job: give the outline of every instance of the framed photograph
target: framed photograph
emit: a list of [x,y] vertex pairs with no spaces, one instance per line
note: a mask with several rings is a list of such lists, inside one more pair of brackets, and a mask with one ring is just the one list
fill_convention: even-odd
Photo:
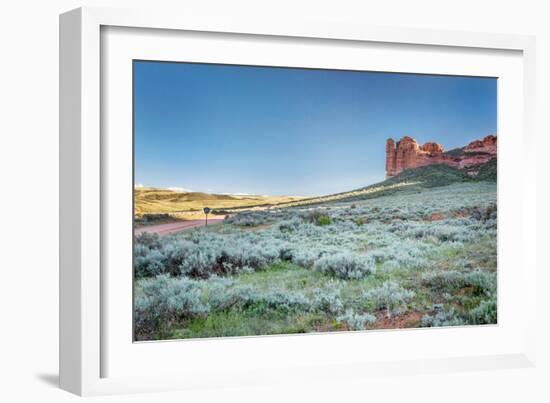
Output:
[[534,39],[526,36],[380,28],[311,22],[298,24],[263,21],[213,21],[152,12],[87,8],[64,13],[60,19],[60,202],[60,384],[66,390],[85,395],[318,380],[385,374],[526,367],[534,364],[535,210],[528,160],[533,150]]

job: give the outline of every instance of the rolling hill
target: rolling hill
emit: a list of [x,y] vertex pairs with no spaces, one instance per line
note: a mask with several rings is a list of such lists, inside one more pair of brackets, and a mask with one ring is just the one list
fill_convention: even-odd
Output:
[[270,206],[282,208],[295,206],[314,205],[340,201],[360,200],[395,194],[413,194],[429,188],[444,186],[454,183],[461,182],[496,181],[497,169],[497,161],[494,159],[477,167],[479,173],[474,177],[469,176],[465,171],[453,168],[444,164],[429,165],[405,170],[381,182],[357,189],[336,194],[308,198],[297,196],[275,196],[212,194],[201,192],[184,192],[166,189],[152,188],[138,188],[134,189],[135,201],[135,216],[141,216],[145,214],[182,214],[187,218],[193,218],[197,215],[202,217],[202,208],[209,207],[215,211],[237,211],[248,208],[259,208]]
[[190,212],[194,211],[201,212],[204,207],[209,207],[213,209],[239,208],[257,206],[273,205],[285,202],[289,202],[303,200],[305,197],[295,196],[270,196],[248,195],[214,194],[199,192],[187,192],[155,188],[134,188],[135,208],[135,215],[171,213],[186,212]]
[[381,182],[361,188],[346,192],[313,198],[292,202],[285,203],[280,206],[284,207],[322,204],[330,202],[360,200],[395,194],[417,193],[425,189],[448,185],[453,183],[464,182],[495,181],[497,173],[496,169],[497,163],[495,158],[487,163],[479,166],[479,174],[475,177],[471,177],[464,171],[442,164],[425,166],[406,170]]

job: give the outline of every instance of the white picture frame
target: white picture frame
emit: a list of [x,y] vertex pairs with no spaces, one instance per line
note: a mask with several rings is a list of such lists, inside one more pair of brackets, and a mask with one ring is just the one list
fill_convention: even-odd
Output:
[[[263,383],[342,379],[384,373],[391,374],[521,367],[533,366],[535,361],[534,324],[536,277],[534,179],[525,174],[526,164],[535,152],[533,125],[535,81],[535,39],[529,36],[357,26],[313,21],[227,20],[219,21],[145,10],[124,10],[82,7],[60,16],[60,386],[78,395],[91,395],[223,386],[242,386]],[[507,173],[505,186],[499,185],[499,203],[505,199],[504,210],[499,210],[499,247],[499,265],[503,258],[522,269],[499,279],[499,318],[502,300],[521,304],[496,326],[472,329],[436,329],[415,331],[363,332],[334,335],[278,336],[133,344],[122,326],[129,321],[120,316],[128,304],[113,305],[110,295],[125,278],[108,270],[111,257],[106,239],[124,231],[127,221],[113,226],[106,217],[108,212],[123,207],[131,188],[113,187],[119,177],[110,158],[128,144],[126,137],[111,135],[112,128],[120,124],[121,132],[127,132],[125,116],[132,105],[126,105],[128,88],[123,80],[108,81],[101,75],[125,74],[119,67],[137,55],[166,60],[177,56],[174,49],[185,33],[192,33],[194,41],[215,34],[215,42],[225,44],[236,38],[242,43],[242,50],[235,44],[227,54],[219,50],[211,56],[198,54],[192,57],[217,62],[233,62],[232,56],[258,64],[289,63],[276,50],[250,53],[246,38],[258,45],[266,41],[283,49],[290,42],[301,46],[325,46],[334,53],[347,46],[360,54],[363,46],[395,47],[394,66],[408,49],[427,54],[419,64],[403,67],[402,71],[459,74],[463,69],[471,74],[490,75],[499,60],[501,74],[508,79],[500,94],[511,99],[499,109],[499,133],[509,131],[510,135],[499,141],[499,175]],[[320,347],[332,352],[337,345],[360,346],[367,338],[376,345],[380,354],[346,356],[350,351],[318,357],[315,353]],[[515,140],[522,163],[520,169],[507,169],[507,154],[513,144]],[[311,51],[310,58],[294,59],[297,66],[328,67]],[[462,339],[461,349],[434,348],[433,354],[427,354],[426,345],[450,344]],[[122,112],[121,122],[111,121],[110,106]],[[140,371],[139,362],[147,369],[162,362],[163,371]],[[430,52],[448,52],[447,65]],[[231,361],[231,375],[219,359],[222,354]],[[417,355],[405,355],[412,345],[419,346]],[[293,351],[292,358],[278,359],[286,349]],[[382,63],[369,67],[386,71],[392,68]],[[468,67],[466,53],[480,64]],[[341,63],[353,63],[353,59],[342,54]],[[518,296],[512,295],[512,284],[519,285]],[[518,216],[506,218],[506,211],[515,210]],[[404,347],[383,351],[391,343]],[[115,36],[107,41],[103,35],[110,32]],[[184,363],[176,358],[179,354],[188,358]],[[356,69],[365,68],[358,58]],[[508,228],[505,236],[500,233],[501,228]],[[263,367],[257,357],[265,357]],[[524,315],[517,321],[520,308]],[[513,251],[505,245],[517,245]]]

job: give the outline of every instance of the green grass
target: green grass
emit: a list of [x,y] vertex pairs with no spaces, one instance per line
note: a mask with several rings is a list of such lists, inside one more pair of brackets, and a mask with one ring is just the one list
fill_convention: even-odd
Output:
[[406,170],[394,177],[391,177],[382,183],[390,184],[413,181],[418,182],[418,186],[424,188],[429,188],[447,185],[458,182],[468,182],[472,180],[464,172],[442,164],[440,165],[430,165],[413,169]]
[[228,312],[220,312],[214,313],[205,318],[198,318],[191,321],[184,328],[176,329],[172,333],[170,338],[194,338],[269,335],[307,333],[317,328],[327,330],[342,330],[341,326],[333,320],[317,314],[296,314],[282,315],[274,313],[259,316],[253,313],[236,311],[230,311]]

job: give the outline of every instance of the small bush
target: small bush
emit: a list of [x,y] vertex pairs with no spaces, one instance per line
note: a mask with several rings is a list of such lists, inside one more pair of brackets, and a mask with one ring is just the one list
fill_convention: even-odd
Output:
[[317,288],[313,292],[311,303],[314,310],[324,312],[333,315],[340,313],[343,309],[344,305],[341,299],[341,293],[338,285],[333,282],[329,282],[323,289]]
[[271,291],[257,293],[249,309],[255,314],[260,315],[273,311],[286,314],[296,312],[307,311],[311,308],[309,302],[302,293],[291,292],[280,290],[269,290]]
[[308,269],[312,267],[317,259],[319,258],[320,252],[312,250],[309,248],[299,248],[293,250],[292,257],[292,262],[295,264]]
[[221,235],[211,235],[203,237],[196,235],[192,242],[184,241],[173,244],[171,250],[167,250],[169,266],[177,268],[179,274],[195,278],[207,278],[213,275],[223,276],[224,275],[237,274],[243,271],[261,270],[284,257],[285,253],[291,252],[287,244],[278,242],[258,243],[253,236],[246,239],[225,237]]
[[166,268],[166,259],[162,252],[157,249],[153,249],[151,250],[141,244],[136,244],[134,251],[134,276],[137,278],[158,276],[157,275],[165,273]]
[[212,296],[212,309],[219,311],[235,310],[248,311],[254,314],[261,315],[265,314],[271,311],[276,311],[282,313],[288,313],[300,311],[307,311],[311,308],[308,300],[300,293],[286,292],[282,290],[259,291],[250,286],[241,286],[228,289],[221,293]]
[[292,261],[295,253],[295,249],[293,247],[289,246],[284,246],[279,249],[279,259],[282,261]]
[[249,286],[243,286],[239,287],[224,289],[223,292],[212,294],[210,302],[213,310],[218,311],[226,311],[232,309],[241,310],[247,307],[255,297],[256,293],[253,287]]
[[477,307],[473,309],[469,312],[469,319],[472,324],[497,324],[497,303],[495,299],[482,301]]
[[316,224],[320,226],[329,225],[332,223],[332,220],[330,216],[328,215],[323,215],[319,217],[316,223]]
[[279,223],[277,227],[278,227],[279,231],[284,232],[293,232],[297,230],[300,226],[302,224],[301,220],[297,217],[293,217],[293,218],[286,220],[284,220]]
[[431,288],[434,290],[442,292],[443,291],[452,291],[465,286],[466,284],[465,277],[463,273],[454,270],[452,271],[448,271],[437,273],[432,273],[427,275],[422,278],[422,284]]
[[170,274],[174,276],[179,276],[181,272],[180,266],[185,259],[192,251],[196,249],[197,245],[195,243],[185,240],[180,240],[171,242],[163,248],[163,253],[165,257],[166,265],[165,272]]
[[497,284],[497,280],[496,273],[492,273],[484,271],[478,270],[470,272],[465,276],[465,280],[468,285],[474,287],[474,294],[479,295],[491,295],[496,293]]
[[421,324],[422,327],[435,327],[454,326],[458,326],[466,324],[462,318],[458,317],[453,307],[446,311],[442,306],[438,305],[434,305],[434,311],[435,311],[433,315],[425,315],[422,317]]
[[209,313],[209,306],[201,299],[201,290],[199,282],[186,278],[172,279],[167,276],[162,275],[155,278],[141,281],[136,291],[135,302],[135,316],[136,338],[141,341],[153,335],[164,335],[173,324],[205,314]]
[[157,233],[152,233],[144,232],[134,237],[136,238],[135,239],[135,244],[145,246],[151,249],[152,248],[161,248],[160,237]]
[[363,278],[370,274],[374,273],[375,269],[375,264],[374,259],[370,256],[363,256],[346,252],[342,252],[334,255],[328,255],[322,257],[314,263],[314,270],[318,271],[324,274],[334,276],[334,277],[346,280],[359,279]]
[[468,287],[472,287],[474,295],[490,295],[496,292],[496,273],[493,273],[477,270],[467,273],[452,270],[449,271],[431,274],[423,277],[422,282],[425,285],[439,292],[452,292],[458,289]]
[[264,224],[267,222],[267,215],[262,213],[256,212],[243,212],[230,217],[225,220],[228,223],[241,226],[245,226],[249,227],[252,226],[256,226]]
[[353,311],[354,310],[348,309],[344,315],[338,317],[337,320],[342,323],[344,323],[348,325],[350,329],[355,330],[364,330],[366,325],[370,325],[376,322],[376,318],[374,315],[366,313],[364,314],[358,314]]
[[304,221],[315,224],[320,226],[329,225],[332,223],[332,219],[329,214],[326,213],[319,209],[308,211],[302,214]]
[[414,298],[415,294],[414,292],[403,288],[394,282],[388,281],[381,286],[367,291],[363,294],[363,300],[374,304],[375,309],[380,310],[385,309],[389,318],[394,313],[402,312],[408,302]]
[[188,253],[181,262],[180,267],[181,274],[183,274],[191,277],[206,278],[215,273],[221,273],[227,270],[230,270],[234,267],[228,264],[224,266],[223,262],[218,262],[218,252],[213,248],[196,245],[192,249],[188,249]]

